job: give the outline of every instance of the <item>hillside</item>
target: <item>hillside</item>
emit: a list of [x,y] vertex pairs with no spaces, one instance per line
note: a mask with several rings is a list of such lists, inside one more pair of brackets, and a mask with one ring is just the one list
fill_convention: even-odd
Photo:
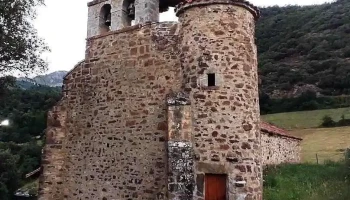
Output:
[[266,121],[288,130],[299,129],[316,128],[320,126],[322,122],[323,117],[327,115],[334,119],[332,120],[339,121],[343,114],[346,119],[350,119],[350,107],[346,107],[348,108],[328,109],[320,110],[306,111],[292,112],[272,114],[266,115],[262,115],[262,119]]
[[350,94],[350,16],[348,13],[350,9],[350,1],[346,0],[339,0],[333,3],[329,4],[299,7],[301,6],[274,7],[262,8],[262,19],[258,22],[256,35],[259,54],[259,70],[261,81],[261,92],[267,94],[272,98],[293,97],[300,95],[304,90],[312,90],[321,95],[334,96],[344,94]]
[[24,175],[36,169],[40,166],[40,159],[43,143],[41,139],[44,135],[44,130],[46,129],[47,119],[46,121],[47,111],[60,99],[61,94],[59,89],[46,86],[33,86],[33,87],[23,90],[14,87],[9,90],[4,91],[4,95],[0,95],[0,121],[7,119],[9,119],[10,123],[9,126],[4,126],[0,127],[0,199],[2,200],[9,199],[18,188],[26,184],[27,180],[24,179]]
[[26,89],[34,85],[44,85],[52,87],[55,87],[62,86],[64,77],[67,73],[67,71],[57,71],[44,75],[40,75],[35,77],[31,79],[23,77],[17,79],[17,83],[21,88]]

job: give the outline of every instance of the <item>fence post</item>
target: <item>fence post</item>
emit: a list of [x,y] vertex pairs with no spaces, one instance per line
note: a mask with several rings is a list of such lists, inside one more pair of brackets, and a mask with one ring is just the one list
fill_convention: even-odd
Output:
[[316,161],[318,165],[319,163],[318,154],[316,152]]
[[350,149],[348,149],[350,148],[346,149],[345,154],[345,163],[347,168],[348,168],[350,174]]

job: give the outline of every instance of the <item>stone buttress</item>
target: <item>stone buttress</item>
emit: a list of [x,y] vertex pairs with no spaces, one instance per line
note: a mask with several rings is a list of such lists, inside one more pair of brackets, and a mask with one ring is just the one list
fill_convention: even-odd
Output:
[[190,102],[188,96],[184,93],[178,93],[176,94],[170,94],[167,99],[168,111],[168,139],[167,143],[168,153],[168,198],[174,200],[193,200],[194,178],[194,147],[192,131],[192,116]]

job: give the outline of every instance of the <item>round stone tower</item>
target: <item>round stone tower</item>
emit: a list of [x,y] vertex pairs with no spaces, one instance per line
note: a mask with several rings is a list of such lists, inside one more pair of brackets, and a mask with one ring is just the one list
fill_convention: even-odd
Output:
[[181,59],[183,74],[183,90],[190,94],[194,141],[195,164],[194,168],[195,174],[194,199],[206,199],[211,195],[209,189],[214,187],[215,182],[223,182],[225,189],[222,193],[228,200],[262,199],[261,142],[259,124],[260,119],[258,93],[257,56],[257,51],[255,43],[255,22],[260,16],[259,10],[248,2],[240,0],[194,0],[178,4],[176,9],[181,27],[179,35],[180,39]]

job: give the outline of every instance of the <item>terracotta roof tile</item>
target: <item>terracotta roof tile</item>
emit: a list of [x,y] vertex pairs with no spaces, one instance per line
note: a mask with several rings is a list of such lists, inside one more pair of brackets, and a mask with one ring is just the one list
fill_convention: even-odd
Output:
[[289,134],[288,131],[287,131],[283,129],[273,125],[266,122],[261,121],[260,127],[261,131],[282,136],[291,138],[295,139],[302,140],[302,138],[296,137]]

